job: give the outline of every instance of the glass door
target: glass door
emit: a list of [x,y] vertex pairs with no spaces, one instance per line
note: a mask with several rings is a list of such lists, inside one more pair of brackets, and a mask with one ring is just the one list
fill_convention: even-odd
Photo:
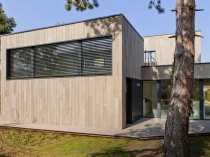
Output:
[[157,117],[157,112],[158,114],[157,107],[157,81],[144,81],[143,84],[143,117],[151,117],[149,118]]
[[204,119],[210,119],[210,80],[204,80],[203,92],[205,93],[203,93],[204,99],[204,108],[203,110],[204,112],[203,111]]
[[169,107],[169,101],[171,92],[172,86],[171,80],[162,80],[161,83],[161,118],[166,119],[167,117],[167,115]]

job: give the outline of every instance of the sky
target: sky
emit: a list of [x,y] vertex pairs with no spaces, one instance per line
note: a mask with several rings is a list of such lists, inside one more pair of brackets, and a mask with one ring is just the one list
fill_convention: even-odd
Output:
[[[142,36],[150,36],[154,35],[175,33],[175,13],[170,11],[175,8],[175,0],[162,0],[162,5],[166,11],[164,14],[158,14],[155,9],[149,10],[148,8],[149,0],[98,0],[99,4],[99,7],[92,10],[82,11],[84,12],[78,12],[73,9],[69,12],[65,10],[64,6],[67,0],[0,0],[6,13],[10,17],[14,17],[18,26],[14,30],[14,32],[18,32],[61,24],[69,23],[79,21],[106,16],[122,13]],[[209,18],[210,14],[210,0],[197,0],[196,3],[197,9],[204,9],[204,12],[196,12],[196,21],[195,26],[196,30],[201,30],[204,37],[201,42],[202,42],[201,53],[201,62],[210,62],[210,22]]]

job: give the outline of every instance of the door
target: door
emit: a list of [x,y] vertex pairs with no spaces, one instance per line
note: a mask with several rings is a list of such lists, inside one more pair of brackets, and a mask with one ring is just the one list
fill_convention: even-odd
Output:
[[132,124],[132,80],[128,78],[126,80],[126,123],[128,124]]
[[127,78],[126,81],[126,86],[127,90],[126,95],[126,120],[127,124],[131,124],[140,118],[143,117],[143,82],[141,81],[140,80]]

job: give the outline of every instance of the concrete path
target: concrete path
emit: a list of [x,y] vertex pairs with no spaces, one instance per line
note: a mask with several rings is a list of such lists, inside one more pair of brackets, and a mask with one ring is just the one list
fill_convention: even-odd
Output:
[[[120,136],[133,137],[141,138],[154,137],[164,136],[165,124],[166,119],[152,118],[153,119],[142,118],[134,124],[133,124],[129,126],[125,129],[121,131],[120,132],[119,134]],[[190,120],[189,134],[201,134],[210,133],[210,120]]]
[[[101,129],[81,128],[74,128],[67,126],[53,125],[33,124],[28,124],[10,123],[6,123],[0,122],[0,126],[5,127],[23,128],[30,129],[46,130],[55,131],[67,132],[85,134],[99,135],[106,136],[118,136],[123,137],[138,138],[159,137],[164,136],[165,119],[151,118],[143,118],[131,125],[128,125],[126,129],[120,130]],[[190,123],[189,134],[210,133],[210,120],[190,120]]]

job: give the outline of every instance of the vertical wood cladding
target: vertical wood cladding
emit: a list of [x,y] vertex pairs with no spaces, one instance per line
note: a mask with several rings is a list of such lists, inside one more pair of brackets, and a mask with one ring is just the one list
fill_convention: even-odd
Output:
[[[1,99],[2,99],[0,120],[5,122],[16,123],[35,123],[40,124],[67,125],[73,127],[120,129],[123,127],[122,120],[122,43],[122,16],[120,15],[106,18],[83,22],[67,25],[59,26],[37,30],[15,34],[7,35],[1,38],[2,65],[1,85]],[[112,35],[112,74],[107,76],[88,76],[53,78],[42,78],[13,80],[6,80],[6,50],[14,48],[23,47],[34,46],[42,44],[47,44],[72,40],[76,40],[103,36],[105,35]],[[133,74],[138,75],[136,72],[130,72]]]
[[144,64],[144,41],[143,39],[138,33],[127,20],[128,19],[123,18],[123,32],[122,30],[123,36],[123,45],[122,43],[123,48],[122,65],[123,63],[122,70],[123,68],[122,75],[122,93],[123,103],[122,107],[123,121],[123,127],[127,126],[126,125],[126,78],[131,78],[139,80],[141,79],[141,66],[145,65]]

